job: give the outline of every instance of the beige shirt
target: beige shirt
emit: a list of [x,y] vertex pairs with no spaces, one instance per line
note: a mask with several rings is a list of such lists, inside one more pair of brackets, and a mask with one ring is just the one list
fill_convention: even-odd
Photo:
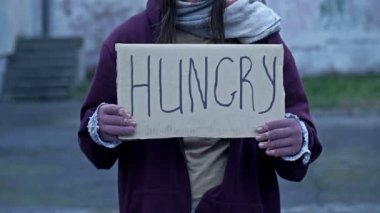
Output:
[[191,186],[192,198],[192,209],[195,209],[200,201],[204,193],[210,189],[222,183],[226,165],[226,162],[228,157],[229,141],[225,140],[206,138],[184,138],[183,146],[186,157],[189,176]]
[[[195,209],[200,201],[204,193],[210,189],[222,183],[228,156],[229,142],[228,140],[224,140],[212,138],[183,138],[183,145],[187,163],[192,195],[192,209]],[[194,36],[191,34],[177,30],[177,43],[191,43],[202,44],[213,43],[210,40]]]

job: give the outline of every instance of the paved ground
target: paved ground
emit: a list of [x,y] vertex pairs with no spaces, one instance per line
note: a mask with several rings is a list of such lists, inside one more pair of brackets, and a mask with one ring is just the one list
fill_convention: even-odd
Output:
[[[104,171],[96,171],[80,152],[76,139],[76,132],[78,125],[78,112],[80,100],[49,103],[6,104],[0,102],[0,212],[58,212],[67,213],[71,212],[86,213],[116,212],[117,208],[116,185],[116,170]],[[306,212],[325,213],[335,212],[358,213],[373,213],[380,212],[380,157],[377,153],[380,149],[380,112],[353,113],[331,112],[316,112],[315,116],[321,139],[324,145],[324,152],[318,162],[312,166],[306,179],[301,183],[292,183],[281,181],[283,208],[285,213],[302,213]]]

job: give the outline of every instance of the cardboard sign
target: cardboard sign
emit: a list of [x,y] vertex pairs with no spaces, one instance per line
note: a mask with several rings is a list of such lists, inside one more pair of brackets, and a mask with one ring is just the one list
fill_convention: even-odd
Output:
[[126,108],[132,115],[137,124],[135,135],[121,138],[125,140],[137,139],[183,137],[199,137],[222,138],[252,137],[256,134],[255,129],[267,121],[283,118],[285,114],[283,80],[283,45],[215,45],[173,44],[169,45],[153,44],[117,44],[117,84],[118,104]]

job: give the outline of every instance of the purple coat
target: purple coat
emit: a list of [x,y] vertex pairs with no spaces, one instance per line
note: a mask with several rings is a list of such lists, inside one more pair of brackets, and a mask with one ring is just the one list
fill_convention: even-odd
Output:
[[[99,146],[91,140],[86,126],[90,117],[101,102],[117,103],[116,86],[116,60],[115,43],[155,43],[159,31],[159,0],[148,0],[147,9],[122,24],[106,39],[102,47],[97,71],[94,77],[91,88],[81,110],[81,124],[78,135],[81,149],[90,161],[99,169],[110,169],[118,159],[118,183],[120,212],[127,213],[189,213],[191,208],[191,197],[190,184],[186,164],[181,146],[178,138],[127,142],[114,149],[110,149]],[[257,141],[251,137],[244,139],[231,139],[228,159],[223,181],[220,185],[209,190],[203,197],[197,209],[196,213],[280,213],[279,191],[276,173],[283,178],[292,181],[301,181],[306,174],[309,165],[303,165],[302,161],[288,162],[281,159],[266,156],[264,152],[258,148]],[[306,123],[309,133],[309,148],[312,154],[310,164],[318,157],[322,149],[318,139],[315,127],[310,116],[307,98],[294,61],[290,51],[283,42],[279,34],[274,34],[258,42],[262,44],[284,44],[285,49],[284,66],[284,84],[286,96],[286,111],[297,115]]]

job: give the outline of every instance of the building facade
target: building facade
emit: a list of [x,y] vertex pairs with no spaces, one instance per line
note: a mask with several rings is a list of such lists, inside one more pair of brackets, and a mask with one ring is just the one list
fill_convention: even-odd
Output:
[[376,0],[357,1],[353,0],[316,0],[312,1],[304,0],[290,0],[285,4],[283,0],[270,0],[269,3],[283,18],[283,28],[282,33],[294,54],[299,68],[302,74],[307,75],[312,75],[324,73],[351,73],[374,72],[380,72],[380,55],[375,53],[380,52],[380,14],[378,11],[380,8],[380,1]]
[[31,37],[38,36],[41,32],[41,25],[40,21],[41,17],[41,0],[2,0],[0,3],[0,67],[0,94],[2,89],[3,79],[5,72],[6,60],[8,56],[12,54],[15,48],[16,42],[18,37]]
[[[379,72],[380,62],[380,55],[375,53],[380,52],[380,10],[380,1],[376,0],[357,1],[351,0],[288,0],[285,5],[284,0],[268,0],[269,5],[279,13],[283,20],[282,34],[295,56],[300,70],[303,75],[311,75],[323,73],[353,73],[371,71]],[[85,42],[84,64],[88,67],[92,67],[96,65],[98,51],[102,41],[116,25],[144,8],[146,0],[139,1],[105,0],[55,0],[50,2],[50,21],[49,29],[52,37],[82,36]],[[42,32],[42,0],[1,0],[0,5],[0,89],[5,70],[6,58],[13,52],[18,37],[31,37],[40,36]]]

